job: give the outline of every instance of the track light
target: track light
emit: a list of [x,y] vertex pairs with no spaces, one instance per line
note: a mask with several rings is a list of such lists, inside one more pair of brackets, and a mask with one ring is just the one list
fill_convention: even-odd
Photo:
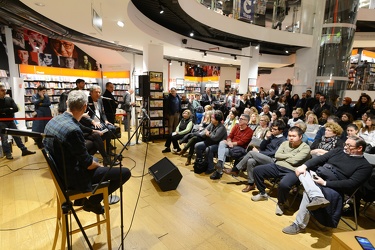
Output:
[[259,44],[254,48],[258,50],[260,46],[259,45]]
[[207,55],[206,51],[204,51],[203,56],[206,57]]
[[286,52],[284,53],[289,54],[289,51],[287,50],[284,51]]
[[169,65],[172,65],[172,61],[169,59],[168,61]]
[[190,33],[190,37],[193,37],[194,35],[194,31],[191,31]]
[[235,54],[234,56],[234,60],[236,61],[237,60],[237,56]]
[[165,10],[163,5],[161,4],[160,3],[159,9],[159,13],[162,14],[164,13],[164,9]]
[[179,61],[180,65],[181,67],[182,65],[182,61]]

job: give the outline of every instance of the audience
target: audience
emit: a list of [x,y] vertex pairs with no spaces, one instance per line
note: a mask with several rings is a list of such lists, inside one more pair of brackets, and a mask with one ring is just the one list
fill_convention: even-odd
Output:
[[339,124],[331,122],[328,122],[324,125],[325,129],[325,135],[320,138],[314,141],[312,145],[311,146],[311,155],[314,156],[322,155],[335,148],[342,148],[344,142],[340,137],[343,131]]

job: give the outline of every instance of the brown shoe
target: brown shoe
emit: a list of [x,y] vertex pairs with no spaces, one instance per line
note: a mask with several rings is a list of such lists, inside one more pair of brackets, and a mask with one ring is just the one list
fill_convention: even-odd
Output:
[[180,150],[182,151],[176,152],[177,155],[181,155],[181,156],[185,154],[186,152],[186,150],[184,149]]
[[246,185],[246,186],[243,190],[242,188],[242,192],[248,192],[252,190],[255,190],[255,184],[251,185]]
[[227,168],[223,170],[223,172],[229,175],[231,175],[237,177],[239,174],[240,173],[236,171],[232,171],[234,170],[232,169]]
[[188,158],[186,162],[185,161],[185,166],[187,166],[191,164],[191,159]]

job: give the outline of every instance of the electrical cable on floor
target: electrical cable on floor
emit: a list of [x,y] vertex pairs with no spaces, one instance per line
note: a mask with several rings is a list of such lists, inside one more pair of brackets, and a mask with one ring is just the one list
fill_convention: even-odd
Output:
[[27,171],[28,170],[38,170],[47,169],[48,167],[28,169],[25,169],[25,168],[30,166],[33,165],[41,164],[45,164],[45,162],[36,162],[38,163],[34,163],[28,164],[18,169],[12,169],[9,165],[5,164],[6,165],[1,165],[0,168],[5,167],[7,167],[11,172],[0,176],[0,178],[4,177],[11,174],[21,170]]
[[129,233],[132,227],[134,220],[135,215],[138,205],[142,188],[143,184],[144,176],[146,175],[145,172],[146,161],[148,152],[149,144],[147,141],[146,145],[146,149],[143,168],[141,179],[141,183],[140,185],[138,194],[135,206],[133,212],[130,224],[128,229],[125,235],[120,244],[118,249],[120,249],[122,244],[124,244],[124,241]]
[[0,231],[13,231],[22,229],[33,225],[41,222],[47,221],[52,219],[56,219],[56,217],[52,217],[50,218],[49,218],[38,221],[32,223],[21,227],[15,228],[10,228],[0,229]]

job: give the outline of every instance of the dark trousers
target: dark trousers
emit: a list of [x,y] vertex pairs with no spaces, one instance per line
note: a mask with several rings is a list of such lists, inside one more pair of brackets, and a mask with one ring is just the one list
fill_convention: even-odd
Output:
[[[127,181],[131,177],[131,173],[129,169],[124,167],[122,168],[122,172],[120,172],[120,168],[116,167],[114,167],[111,169],[104,167],[100,167],[96,168],[92,178],[92,184],[99,183],[102,178],[106,173],[109,169],[109,171],[105,180],[105,181],[109,180],[110,182],[108,189],[109,194],[113,193],[116,190]],[[94,195],[89,198],[90,202],[94,204],[96,203],[100,203],[104,197],[100,194],[96,195]],[[122,182],[120,185],[120,173],[122,176]]]
[[176,149],[180,149],[178,142],[178,140],[182,139],[184,136],[185,135],[178,134],[174,135],[170,134],[169,135],[165,144],[166,149],[167,148],[170,148],[171,143],[173,143],[173,148]]
[[108,154],[106,153],[103,141],[100,135],[96,133],[92,133],[92,134],[85,137],[86,140],[92,141],[93,144],[96,150],[97,149],[99,151],[103,158],[108,157]]
[[278,165],[274,163],[269,164],[261,165],[254,168],[254,177],[255,183],[257,187],[261,194],[265,194],[266,187],[264,183],[264,178],[282,178],[279,183],[278,190],[278,203],[285,203],[287,199],[290,190],[292,186],[296,184],[299,180],[294,171]]
[[[11,146],[8,142],[8,135],[3,134],[2,135],[1,130],[7,128],[13,129],[17,129],[17,127],[14,121],[7,121],[3,122],[0,122],[0,133],[2,144],[4,154],[12,153],[11,152]],[[16,136],[12,136],[15,141],[17,146],[22,150],[26,150],[26,148],[22,141],[20,137]]]

